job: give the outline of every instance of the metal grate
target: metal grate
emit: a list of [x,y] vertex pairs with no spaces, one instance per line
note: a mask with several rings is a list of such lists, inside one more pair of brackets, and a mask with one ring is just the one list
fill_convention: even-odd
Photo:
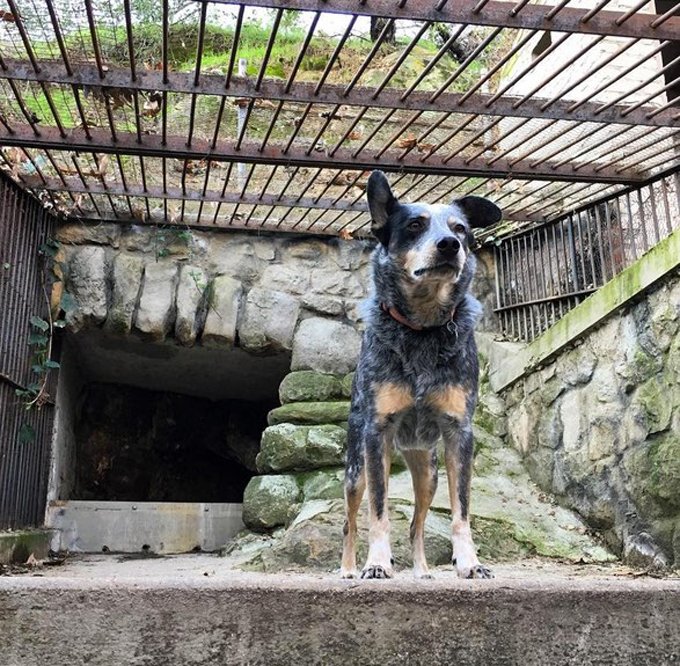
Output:
[[530,341],[552,325],[571,309],[680,226],[680,176],[676,174],[657,179],[641,188],[630,188],[619,194],[573,212],[554,221],[507,237],[496,250],[497,309],[502,331],[512,339]]
[[653,2],[611,1],[597,4],[566,0],[556,3],[447,0],[276,0],[160,2],[155,26],[132,0],[10,0],[0,22],[0,142],[5,169],[24,189],[45,194],[60,214],[83,218],[355,236],[367,235],[369,222],[362,199],[367,172],[376,167],[396,173],[396,193],[404,198],[442,200],[474,192],[498,200],[510,222],[545,221],[676,167],[680,115],[671,93],[677,90],[677,59],[664,62],[680,31],[679,5],[657,16]]
[[26,388],[34,379],[31,367],[31,354],[28,342],[30,331],[30,318],[35,315],[44,317],[48,306],[41,282],[38,255],[39,246],[52,234],[53,217],[36,201],[20,190],[5,178],[0,176],[0,302],[3,306],[0,326],[0,529],[42,524],[44,514],[53,413],[53,405],[46,404],[28,411],[14,390]]

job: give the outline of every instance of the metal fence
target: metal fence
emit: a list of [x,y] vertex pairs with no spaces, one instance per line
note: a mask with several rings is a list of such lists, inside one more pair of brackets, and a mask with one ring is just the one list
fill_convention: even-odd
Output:
[[0,176],[0,492],[0,529],[42,525],[48,477],[50,443],[54,410],[53,405],[49,403],[28,410],[15,391],[25,389],[35,378],[32,368],[32,353],[28,343],[31,332],[30,320],[32,316],[45,317],[48,307],[41,277],[41,268],[38,252],[40,247],[52,233],[53,219],[34,198],[29,196],[4,177]]
[[676,173],[653,180],[639,188],[632,188],[584,208],[576,210],[552,222],[540,225],[505,238],[496,251],[497,312],[502,332],[511,339],[530,341],[543,332],[589,295],[639,258],[652,247],[680,226],[680,174]]

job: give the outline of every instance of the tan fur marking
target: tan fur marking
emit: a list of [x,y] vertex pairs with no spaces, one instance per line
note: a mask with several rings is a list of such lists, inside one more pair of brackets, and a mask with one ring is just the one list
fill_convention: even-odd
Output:
[[417,267],[416,263],[418,259],[418,254],[414,250],[410,250],[405,254],[404,263],[404,267],[407,272],[412,273]]
[[430,213],[426,212],[422,212],[419,216],[421,218],[426,220],[430,220],[431,218],[431,217]]
[[413,405],[414,402],[412,392],[406,385],[388,382],[381,384],[374,384],[375,396],[375,402],[376,412],[380,421],[391,415],[404,410]]
[[467,398],[468,394],[464,388],[458,384],[454,386],[449,386],[439,389],[428,396],[428,401],[438,409],[443,412],[451,416],[461,418],[465,416]]

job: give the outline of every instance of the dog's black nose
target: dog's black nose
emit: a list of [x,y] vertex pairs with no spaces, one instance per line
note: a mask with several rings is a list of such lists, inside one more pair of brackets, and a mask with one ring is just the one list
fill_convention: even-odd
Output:
[[451,236],[441,238],[437,243],[436,246],[439,252],[443,255],[447,256],[451,256],[455,255],[458,251],[460,247],[460,242],[455,236]]

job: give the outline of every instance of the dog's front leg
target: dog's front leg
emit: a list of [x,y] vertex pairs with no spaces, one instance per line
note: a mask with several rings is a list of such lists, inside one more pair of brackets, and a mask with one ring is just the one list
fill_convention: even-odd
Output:
[[344,490],[346,518],[343,528],[343,548],[341,570],[342,578],[357,578],[356,555],[357,516],[364,492],[366,484],[365,457],[363,447],[363,438],[362,429],[356,414],[352,414],[349,419],[348,440],[346,461]]
[[424,543],[424,532],[425,520],[437,488],[437,453],[436,448],[432,450],[403,450],[402,454],[409,468],[413,483],[415,499],[414,514],[410,529],[410,536],[413,548],[413,554],[414,574],[416,578],[431,578],[427,564]]
[[382,429],[374,428],[367,434],[365,445],[365,455],[366,475],[369,504],[369,551],[366,564],[361,573],[361,578],[391,578],[393,574],[389,529],[388,504],[387,500],[389,475],[391,459],[391,444]]
[[470,528],[469,509],[472,465],[473,459],[473,443],[471,426],[467,425],[460,428],[455,436],[445,438],[445,458],[452,517],[452,535],[453,557],[456,565],[458,576],[464,578],[493,578],[491,570],[479,563]]

